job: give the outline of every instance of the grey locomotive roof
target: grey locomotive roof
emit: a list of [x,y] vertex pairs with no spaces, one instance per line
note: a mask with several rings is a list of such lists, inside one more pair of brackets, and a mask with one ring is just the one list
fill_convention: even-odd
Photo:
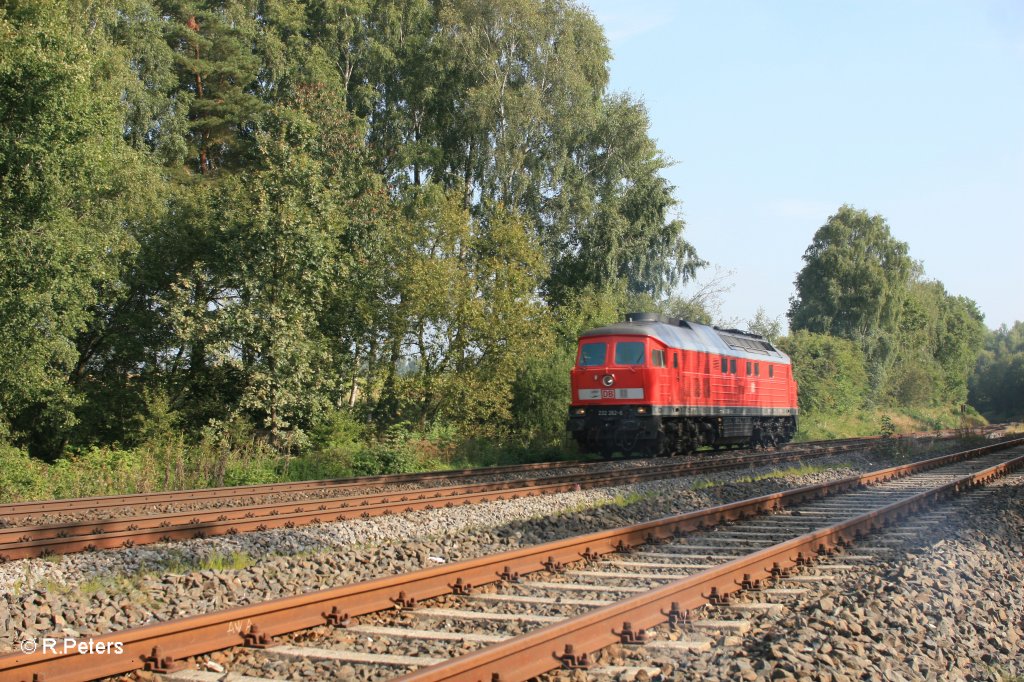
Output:
[[610,335],[635,335],[650,336],[673,348],[718,354],[755,360],[771,359],[782,364],[790,364],[790,358],[761,336],[731,329],[722,329],[694,322],[672,318],[653,313],[630,313],[623,322],[587,331],[581,334],[581,338]]

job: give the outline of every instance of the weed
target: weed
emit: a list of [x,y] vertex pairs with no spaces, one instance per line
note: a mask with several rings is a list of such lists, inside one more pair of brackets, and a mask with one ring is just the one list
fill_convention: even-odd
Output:
[[[629,493],[620,493],[611,498],[590,503],[586,502],[582,502],[571,505],[559,511],[556,516],[565,516],[607,507],[615,507],[624,508],[656,497],[659,494],[655,492],[631,492]],[[540,518],[545,517],[542,514]]]
[[197,560],[193,558],[188,558],[179,552],[172,551],[167,558],[154,570],[148,570],[143,573],[147,574],[161,572],[180,574],[206,570],[214,571],[239,570],[250,567],[257,562],[245,551],[237,551],[224,553],[216,552]]
[[779,479],[794,476],[802,476],[820,473],[826,471],[840,469],[849,469],[849,466],[832,467],[834,466],[807,464],[795,466],[764,473],[753,476],[742,477],[734,480],[738,483],[752,483],[767,480]]
[[247,552],[241,551],[226,553],[214,553],[204,558],[199,564],[200,570],[213,570],[217,571],[232,570],[240,570],[252,566],[255,562]]
[[1001,667],[993,666],[986,666],[988,672],[996,682],[1024,682],[1024,675],[1020,675],[1014,674]]
[[698,480],[691,484],[690,489],[695,491],[709,489],[721,485],[721,482],[708,479],[702,479]]

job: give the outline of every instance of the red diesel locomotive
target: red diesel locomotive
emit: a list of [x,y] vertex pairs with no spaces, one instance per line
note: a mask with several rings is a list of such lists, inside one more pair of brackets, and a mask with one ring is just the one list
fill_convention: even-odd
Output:
[[572,401],[567,428],[584,451],[610,455],[615,452],[659,455],[688,454],[700,446],[777,446],[790,440],[796,430],[797,390],[789,357],[759,335],[724,329],[650,313],[631,313],[624,322],[584,332],[580,337],[576,364],[571,373]]

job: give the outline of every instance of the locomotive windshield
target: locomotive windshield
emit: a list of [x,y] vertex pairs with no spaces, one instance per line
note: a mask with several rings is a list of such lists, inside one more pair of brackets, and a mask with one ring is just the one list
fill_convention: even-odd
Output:
[[579,366],[584,367],[597,366],[601,366],[605,365],[606,357],[606,343],[587,343],[582,345],[580,353]]
[[616,344],[615,357],[615,363],[618,365],[644,365],[644,342],[619,342]]

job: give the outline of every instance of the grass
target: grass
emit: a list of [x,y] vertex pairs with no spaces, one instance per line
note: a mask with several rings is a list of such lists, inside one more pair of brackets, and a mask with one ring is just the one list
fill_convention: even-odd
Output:
[[818,464],[804,464],[796,466],[789,467],[753,476],[744,477],[737,479],[737,482],[744,483],[750,483],[764,480],[768,480],[784,478],[792,476],[801,476],[814,474],[837,469],[850,469],[846,466],[842,466],[838,467]]
[[[250,426],[226,424],[204,433],[194,442],[186,442],[183,435],[170,432],[134,448],[124,449],[117,446],[71,448],[52,464],[30,457],[28,452],[0,441],[0,503],[97,495],[109,495],[226,485],[317,479],[571,459],[597,459],[579,454],[565,433],[540,445],[528,445],[509,437],[462,435],[453,427],[417,432],[397,427],[381,438],[367,436],[366,427],[349,415],[300,453],[286,456],[271,447]],[[881,434],[885,417],[897,433],[963,426],[962,415],[950,407],[860,409],[818,414],[804,411],[798,421],[797,441],[873,435]],[[980,424],[985,420],[973,412],[967,416],[969,423]]]
[[175,552],[157,569],[147,569],[141,573],[145,574],[152,574],[158,572],[177,574],[183,574],[198,571],[208,570],[213,571],[242,570],[257,563],[248,553],[239,551],[231,552],[216,552],[203,557],[197,561],[191,558],[187,558],[179,553]]
[[[1014,435],[1024,433],[1024,422],[1020,423],[1013,423],[1008,426],[1006,430],[1008,434]],[[1024,682],[1024,680],[1021,681]]]
[[1005,668],[993,666],[986,666],[988,672],[996,682],[1024,682],[1024,675],[1016,675],[1006,670]]
[[708,479],[703,479],[694,482],[690,487],[691,490],[702,490],[712,488],[721,485],[723,481],[716,481]]
[[690,489],[695,491],[708,489],[720,486],[727,483],[754,483],[766,480],[771,480],[785,478],[793,476],[803,476],[833,470],[850,469],[846,466],[836,466],[809,464],[802,464],[759,474],[737,478],[730,481],[722,481],[707,479],[698,480],[691,485]]
[[[798,419],[798,429],[795,441],[822,440],[836,438],[869,436],[881,434],[883,429],[883,417],[889,417],[896,433],[905,433],[962,427],[961,415],[950,406],[938,407],[908,408],[904,410],[893,408],[857,410],[833,414],[823,413],[803,412]],[[968,415],[969,425],[976,426],[988,423],[976,413]]]
[[[580,513],[591,510],[609,507],[625,508],[632,505],[657,497],[659,493],[651,491],[652,492],[642,492],[620,493],[609,499],[601,500],[591,503],[583,502],[568,506],[557,513],[557,516],[563,516]],[[539,515],[535,518],[542,518],[546,515]]]

